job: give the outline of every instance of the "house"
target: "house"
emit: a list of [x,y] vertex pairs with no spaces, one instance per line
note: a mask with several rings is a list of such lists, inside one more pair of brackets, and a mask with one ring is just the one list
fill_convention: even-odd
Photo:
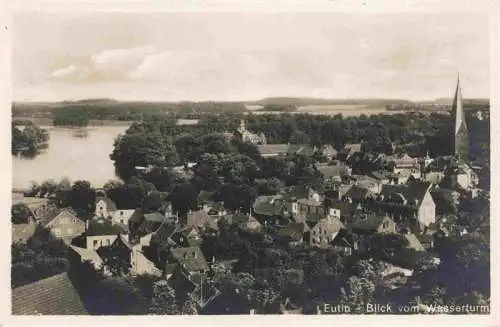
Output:
[[334,241],[341,231],[342,230],[346,230],[346,228],[342,222],[338,218],[327,215],[322,217],[317,215],[308,215],[306,222],[309,230],[306,234],[306,239],[311,246],[317,246],[321,247],[330,245],[330,243]]
[[12,224],[12,243],[26,243],[29,238],[35,233],[36,225],[34,224]]
[[377,233],[396,233],[396,223],[392,219],[387,216],[384,216],[371,213],[361,213],[361,212],[354,215],[349,219],[347,220],[345,224],[349,232],[361,235],[369,235]]
[[202,229],[209,228],[217,230],[218,229],[217,224],[219,218],[225,214],[225,211],[212,210],[206,205],[202,208],[204,209],[195,211],[194,212],[190,211],[187,216],[187,227],[194,227]]
[[209,268],[204,256],[201,250],[198,246],[188,247],[181,248],[171,249],[169,258],[165,264],[175,263],[179,264],[190,273],[203,273],[207,272]]
[[136,209],[132,215],[129,219],[128,229],[129,231],[129,240],[133,243],[138,242],[141,238],[151,234],[159,229],[162,224],[167,221],[167,218],[162,214],[158,212],[154,212],[146,213],[141,209]]
[[86,238],[86,245],[87,249],[91,249],[96,250],[104,246],[110,246],[116,239],[120,235],[126,235],[126,231],[121,227],[112,223],[108,220],[98,219],[100,220],[93,220],[95,219],[87,221],[87,228],[85,232]]
[[113,212],[111,212],[111,218],[113,223],[128,226],[129,219],[131,218],[135,211],[135,209],[131,209],[129,210],[117,210]]
[[436,221],[436,206],[430,191],[431,184],[424,182],[412,182],[405,185],[383,185],[380,195],[374,203],[376,208],[381,211],[395,217],[398,221],[409,220],[413,220],[412,223],[421,230],[428,226]]
[[142,275],[146,274],[159,277],[163,274],[161,270],[157,268],[153,261],[147,258],[147,257],[142,250],[142,248],[140,245],[136,245],[132,248],[130,262],[131,266],[130,273],[134,276]]
[[230,215],[225,217],[229,224],[233,224],[239,226],[241,229],[252,232],[257,232],[261,230],[262,226],[262,225],[254,216],[247,214],[233,214],[235,215]]
[[291,245],[295,245],[302,244],[304,240],[304,236],[309,230],[308,224],[301,222],[290,222],[289,224],[280,229],[278,235],[283,238]]
[[[76,260],[72,262],[89,262],[98,272],[101,268],[105,268],[103,266],[103,260],[95,250],[91,249],[78,247],[70,244],[70,248],[73,252],[69,254],[70,258],[72,257],[77,259]],[[105,272],[106,275],[109,272]]]
[[285,215],[287,209],[287,205],[282,196],[278,195],[279,196],[260,196],[255,199],[253,206],[253,213],[258,220],[262,223],[263,222],[275,224],[279,224]]
[[188,247],[195,247],[201,245],[202,239],[199,231],[196,227],[190,226],[192,227],[187,227],[178,229],[171,234],[169,238],[169,242],[173,242],[174,246],[179,247],[187,248]]
[[39,221],[42,217],[46,211],[49,206],[49,199],[45,198],[33,197],[26,197],[12,197],[12,205],[21,204],[26,205],[29,210],[34,221],[33,222]]
[[338,152],[332,145],[324,145],[320,150],[321,154],[329,161],[333,160],[337,156]]
[[371,173],[371,176],[381,184],[387,184],[391,183],[392,179],[392,173],[387,171],[375,171]]
[[267,144],[267,140],[265,135],[263,133],[257,134],[251,132],[247,130],[245,121],[243,119],[240,121],[240,125],[236,131],[234,132],[233,137],[240,140],[240,141],[254,144],[258,145]]
[[97,217],[106,218],[110,217],[112,213],[113,212],[117,210],[116,204],[110,199],[107,197],[100,197],[95,200],[97,200],[96,205],[95,214]]
[[345,160],[347,161],[354,153],[358,152],[362,152],[361,149],[361,143],[358,143],[354,144],[345,144],[343,149],[342,151],[345,155]]
[[335,198],[326,198],[324,202],[326,208],[330,216],[338,218],[342,221],[344,221],[349,218],[355,213],[356,209],[356,205],[348,202],[339,200]]
[[79,219],[71,210],[66,208],[61,210],[56,214],[54,218],[44,225],[45,228],[48,228],[55,237],[61,239],[69,244],[75,238],[81,235],[85,232],[86,226],[85,222]]
[[177,298],[182,299],[186,299],[190,297],[197,305],[198,309],[204,306],[214,298],[219,292],[211,283],[207,282],[205,274],[194,274],[190,273],[180,265],[176,265],[167,280],[167,284],[174,290]]
[[380,191],[382,183],[381,183],[376,179],[369,176],[361,175],[352,175],[351,177],[353,180],[353,184],[354,186],[368,190],[371,194],[378,194]]
[[446,175],[442,172],[438,172],[430,171],[431,172],[426,172],[422,174],[422,177],[423,181],[429,182],[433,184],[438,185],[442,182],[445,176]]
[[289,145],[287,144],[267,144],[263,145],[258,145],[257,147],[260,154],[263,158],[273,157],[284,156],[288,153]]
[[12,289],[12,315],[86,315],[88,314],[80,297],[73,284],[65,272],[51,277],[47,278],[16,288]]
[[326,210],[323,203],[323,200],[319,193],[312,190],[309,190],[308,198],[303,198],[296,201],[292,201],[292,214],[296,220],[301,220],[300,217],[310,213],[322,215],[326,215]]
[[417,158],[413,158],[408,155],[408,154],[405,153],[403,154],[396,155],[388,159],[393,165],[393,173],[397,173],[404,170],[408,170],[413,172],[420,171],[420,165]]
[[337,165],[317,165],[317,170],[323,175],[323,179],[326,181],[341,181],[346,177],[351,175],[352,171],[352,169],[345,165],[339,164]]

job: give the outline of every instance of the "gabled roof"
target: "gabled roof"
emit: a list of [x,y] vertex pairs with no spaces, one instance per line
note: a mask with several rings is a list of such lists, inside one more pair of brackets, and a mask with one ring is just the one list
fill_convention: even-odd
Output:
[[12,243],[18,242],[25,243],[26,243],[29,238],[34,234],[36,228],[36,224],[12,224]]
[[384,200],[395,199],[397,200],[403,198],[406,200],[408,205],[419,207],[426,194],[429,189],[431,184],[427,182],[414,182],[403,185],[383,185],[381,190],[380,195],[384,196]]
[[93,219],[88,221],[88,227],[86,233],[87,236],[94,236],[115,235],[124,234],[127,232],[120,226],[112,223],[108,220],[97,220]]
[[255,201],[253,207],[255,213],[261,215],[271,216],[280,215],[285,207],[285,202],[281,199],[275,196],[259,196]]
[[297,241],[301,240],[306,230],[306,227],[304,223],[291,222],[279,231],[279,235],[283,237],[288,237],[295,241]]
[[208,214],[205,210],[199,210],[192,212],[188,213],[188,219],[187,217],[188,224],[189,226],[204,227],[208,224],[211,228],[215,227],[215,229],[217,225],[216,222],[214,226],[213,222],[215,221],[213,217]]
[[160,243],[164,242],[176,231],[177,227],[175,224],[168,222],[164,222],[156,231],[153,235],[151,240]]
[[167,282],[169,286],[175,290],[176,294],[179,298],[184,298],[194,291],[196,287],[195,283],[191,281],[188,277],[189,272],[185,271],[180,265],[176,265],[170,277]]
[[78,217],[74,210],[70,208],[63,208],[51,219],[45,222],[45,224],[42,224],[46,227],[49,227],[53,225],[57,218],[58,219],[61,215],[65,214],[70,215],[77,223],[84,224],[84,222],[79,218]]
[[116,210],[113,214],[113,218],[120,218],[126,220],[130,219],[134,213],[135,211],[135,209],[123,209],[125,210],[119,209],[121,210]]
[[96,205],[99,201],[103,201],[106,205],[108,211],[116,211],[117,209],[116,205],[110,198],[106,197],[101,197],[97,199],[96,200]]
[[103,263],[102,259],[96,251],[92,249],[83,248],[71,245],[70,244],[70,248],[74,250],[80,257],[82,261],[86,261],[88,260],[92,261],[95,265],[100,265]]
[[191,272],[195,271],[206,270],[208,269],[208,265],[203,254],[201,250],[198,246],[193,247],[189,247],[173,249],[172,248],[171,253],[175,260],[179,262],[185,269]]
[[356,230],[360,230],[373,231],[377,230],[380,225],[386,217],[384,216],[373,214],[360,214],[352,217],[346,223],[349,228]]
[[33,283],[12,289],[12,315],[87,315],[87,312],[80,297],[66,273],[62,273]]
[[409,242],[408,247],[414,250],[419,251],[425,251],[425,249],[421,243],[418,239],[415,234],[404,234],[405,239]]

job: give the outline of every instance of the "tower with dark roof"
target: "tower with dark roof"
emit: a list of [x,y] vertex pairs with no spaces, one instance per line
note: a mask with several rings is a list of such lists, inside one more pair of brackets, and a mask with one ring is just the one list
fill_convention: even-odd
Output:
[[469,141],[468,130],[464,113],[462,95],[460,85],[460,81],[458,77],[452,109],[452,115],[454,119],[454,130],[453,128],[454,135],[452,139],[452,145],[453,153],[458,160],[459,161],[463,161],[468,159],[469,147]]

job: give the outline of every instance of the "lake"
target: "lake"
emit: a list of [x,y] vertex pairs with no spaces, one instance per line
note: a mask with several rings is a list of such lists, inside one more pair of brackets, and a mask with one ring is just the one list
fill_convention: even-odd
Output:
[[95,187],[100,187],[110,179],[116,179],[113,162],[108,158],[113,149],[114,140],[119,134],[124,133],[128,126],[100,126],[77,129],[47,126],[39,126],[48,130],[50,137],[48,148],[33,158],[25,158],[19,155],[13,155],[13,188],[28,188],[31,181],[41,182],[48,179],[53,179],[57,181],[64,177],[68,177],[72,182],[80,179],[87,180]]

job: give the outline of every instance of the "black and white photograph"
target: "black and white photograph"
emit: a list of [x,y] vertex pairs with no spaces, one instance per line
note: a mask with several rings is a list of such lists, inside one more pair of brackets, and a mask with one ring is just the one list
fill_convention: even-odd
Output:
[[12,82],[11,135],[12,186],[10,194],[10,295],[12,316],[47,315],[51,316],[290,315],[491,315],[490,191],[492,184],[490,158],[491,35],[492,17],[488,12],[394,12],[316,11],[194,11],[40,10],[25,8],[13,12],[10,29]]

